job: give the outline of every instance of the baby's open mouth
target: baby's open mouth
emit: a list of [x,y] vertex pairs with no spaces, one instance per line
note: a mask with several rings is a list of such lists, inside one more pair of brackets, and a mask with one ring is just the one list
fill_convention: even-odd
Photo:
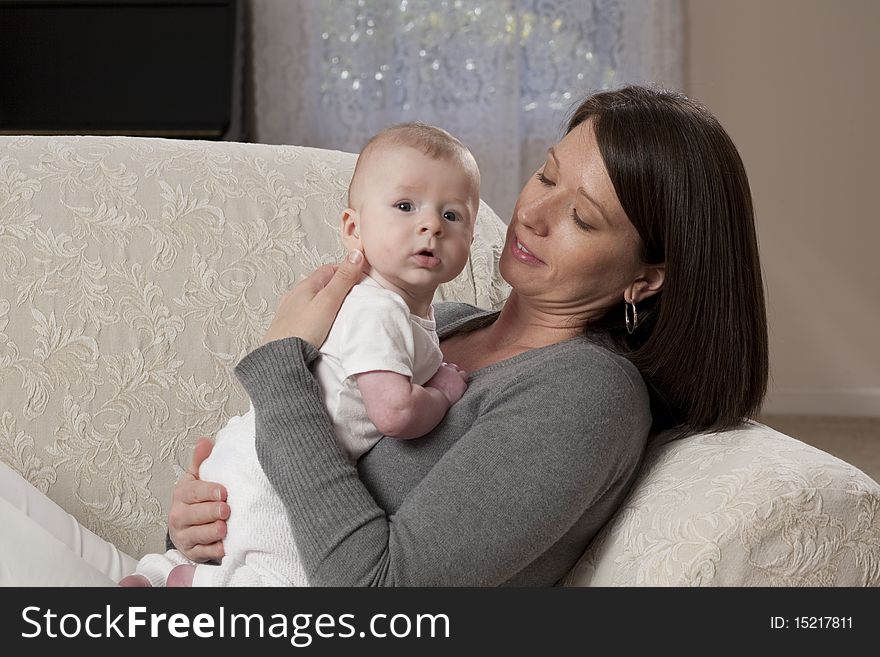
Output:
[[424,267],[430,269],[437,267],[441,264],[440,258],[435,255],[435,251],[431,249],[423,249],[413,254],[412,258],[420,267]]

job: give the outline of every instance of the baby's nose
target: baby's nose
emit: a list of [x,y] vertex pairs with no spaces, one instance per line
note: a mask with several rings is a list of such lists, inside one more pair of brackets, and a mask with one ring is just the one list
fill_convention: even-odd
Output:
[[420,233],[428,233],[436,235],[442,234],[443,230],[443,219],[436,212],[429,212],[423,221],[421,222],[419,227]]

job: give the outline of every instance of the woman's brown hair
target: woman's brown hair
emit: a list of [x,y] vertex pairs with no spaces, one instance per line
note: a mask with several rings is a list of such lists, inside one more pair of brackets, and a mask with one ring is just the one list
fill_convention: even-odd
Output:
[[650,264],[666,263],[663,290],[638,304],[638,325],[631,335],[625,329],[623,301],[589,328],[605,332],[642,374],[652,395],[653,432],[675,427],[680,433],[731,428],[758,411],[766,392],[769,360],[765,302],[750,188],[742,161],[730,137],[711,113],[689,97],[668,91],[632,86],[590,95],[576,108],[569,121],[568,132],[587,120],[591,122],[606,168],[622,207],[639,234],[644,245],[643,260]]

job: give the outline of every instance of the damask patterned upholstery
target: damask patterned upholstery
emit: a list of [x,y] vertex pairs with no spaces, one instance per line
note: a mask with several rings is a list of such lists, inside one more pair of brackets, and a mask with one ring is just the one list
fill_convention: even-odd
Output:
[[[0,138],[0,387],[0,457],[92,530],[136,556],[162,548],[170,491],[198,436],[215,434],[228,418],[247,410],[247,398],[232,374],[232,367],[261,341],[281,292],[322,263],[339,261],[344,253],[338,239],[340,217],[356,155],[308,148],[114,137],[27,138]],[[437,299],[453,298],[485,307],[499,306],[508,293],[495,268],[504,235],[502,222],[483,204],[470,260],[461,276],[440,288]]]
[[[258,343],[270,320],[278,295],[320,264],[341,259],[338,224],[355,155],[300,147],[113,137],[0,137],[0,458],[87,526],[134,556],[162,549],[171,489],[198,436],[213,435],[229,417],[245,411],[248,401],[231,372],[236,362]],[[853,467],[759,424],[738,431],[696,436],[652,448],[631,497],[565,580],[570,585],[880,584],[880,487]],[[458,279],[442,287],[436,297],[498,308],[509,291],[496,270],[505,227],[483,203],[469,266]]]
[[761,424],[748,422],[738,429],[719,433],[704,433],[669,442],[659,436],[645,458],[639,481],[612,521],[608,523],[564,581],[565,585],[619,586],[880,586],[880,485],[852,465]]

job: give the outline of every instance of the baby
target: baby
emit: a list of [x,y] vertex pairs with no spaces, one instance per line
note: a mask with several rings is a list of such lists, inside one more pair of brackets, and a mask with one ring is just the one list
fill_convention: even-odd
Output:
[[[438,286],[455,278],[467,263],[479,201],[480,173],[473,155],[461,142],[442,129],[418,123],[398,125],[376,134],[361,152],[348,190],[348,206],[342,215],[342,242],[349,250],[360,249],[367,259],[366,277],[350,291],[324,344],[315,370],[339,443],[354,462],[384,435],[400,439],[416,438],[431,431],[466,390],[466,373],[442,361],[431,303]],[[200,467],[200,477],[226,485],[228,502],[233,511],[224,543],[225,556],[219,565],[195,565],[176,550],[143,556],[135,574],[121,579],[121,586],[308,586],[291,533],[284,521],[287,512],[259,466],[255,450],[255,416],[253,405],[245,415],[232,418],[217,435],[213,451]]]

